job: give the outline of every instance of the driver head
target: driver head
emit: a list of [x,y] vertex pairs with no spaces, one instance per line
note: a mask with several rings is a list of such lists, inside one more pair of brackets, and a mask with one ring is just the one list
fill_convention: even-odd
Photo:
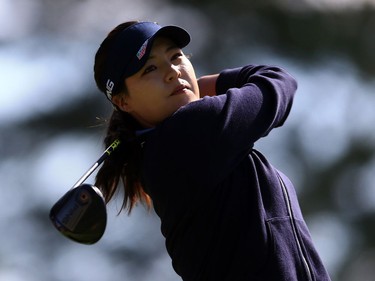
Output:
[[92,185],[84,184],[69,190],[64,196],[59,199],[51,209],[50,214],[50,218],[55,227],[65,236],[76,242],[86,244],[92,244],[97,242],[103,235],[106,227],[107,218],[106,205],[102,194],[98,188]]

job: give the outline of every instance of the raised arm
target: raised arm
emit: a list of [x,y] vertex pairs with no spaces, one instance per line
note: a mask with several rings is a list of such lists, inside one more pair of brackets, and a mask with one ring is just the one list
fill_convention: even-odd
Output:
[[201,99],[182,107],[166,122],[162,128],[163,133],[167,135],[169,145],[167,151],[163,151],[164,155],[169,155],[171,163],[180,161],[174,158],[180,158],[182,148],[185,161],[178,167],[179,171],[191,171],[193,166],[195,172],[189,175],[191,182],[197,185],[211,184],[218,181],[242,159],[248,155],[257,140],[265,136],[274,128],[282,126],[288,115],[293,102],[293,97],[297,87],[295,79],[282,69],[274,66],[255,66],[249,65],[244,67],[222,70],[219,76],[213,75],[205,76],[199,79],[199,86],[202,93]]

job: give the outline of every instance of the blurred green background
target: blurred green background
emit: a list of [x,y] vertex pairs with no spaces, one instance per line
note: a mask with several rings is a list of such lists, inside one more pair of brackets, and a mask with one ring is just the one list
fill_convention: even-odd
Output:
[[135,19],[157,21],[162,25],[177,24],[189,30],[193,39],[185,51],[190,54],[198,76],[246,64],[272,64],[282,66],[297,78],[299,87],[292,112],[284,127],[273,131],[267,138],[260,140],[256,147],[264,152],[276,166],[287,174],[295,184],[305,217],[319,252],[333,280],[348,281],[371,281],[375,275],[375,129],[375,36],[375,0],[325,0],[190,0],[186,1],[150,0],[60,0],[0,0],[0,168],[1,184],[0,207],[0,281],[68,280],[81,281],[91,280],[172,281],[181,279],[173,272],[159,229],[160,223],[155,214],[139,206],[130,217],[124,214],[117,216],[121,201],[109,204],[109,221],[105,235],[96,245],[87,246],[74,243],[61,236],[48,220],[49,209],[75,182],[101,154],[105,128],[102,124],[111,112],[111,107],[95,87],[92,68],[94,54],[107,33],[119,23]]

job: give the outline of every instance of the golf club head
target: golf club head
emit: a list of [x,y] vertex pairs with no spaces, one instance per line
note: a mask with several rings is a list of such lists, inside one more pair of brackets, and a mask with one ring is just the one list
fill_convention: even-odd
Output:
[[105,201],[102,194],[98,188],[92,185],[84,184],[70,190],[54,204],[50,211],[50,219],[59,232],[65,236],[76,242],[84,244],[94,244],[101,238],[105,231],[107,220],[107,214]]

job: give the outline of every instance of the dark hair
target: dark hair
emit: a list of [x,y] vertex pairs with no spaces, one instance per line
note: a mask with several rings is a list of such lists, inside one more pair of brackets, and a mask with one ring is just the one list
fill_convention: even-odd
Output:
[[[129,114],[118,109],[114,109],[109,121],[107,132],[104,142],[105,148],[118,138],[121,142],[117,150],[106,159],[96,175],[96,185],[103,193],[106,203],[110,201],[117,190],[121,180],[124,191],[124,197],[122,206],[120,211],[127,208],[129,214],[136,203],[140,201],[150,207],[151,205],[151,199],[144,190],[141,183],[141,164],[142,150],[141,145],[136,138],[136,130],[142,129],[139,123]],[[122,23],[114,28],[108,35],[100,46],[95,56],[94,71],[94,77],[99,90],[105,93],[105,85],[101,83],[104,68],[110,45],[115,39],[119,32],[138,22],[136,21]],[[124,83],[119,93],[127,94],[126,88]]]

